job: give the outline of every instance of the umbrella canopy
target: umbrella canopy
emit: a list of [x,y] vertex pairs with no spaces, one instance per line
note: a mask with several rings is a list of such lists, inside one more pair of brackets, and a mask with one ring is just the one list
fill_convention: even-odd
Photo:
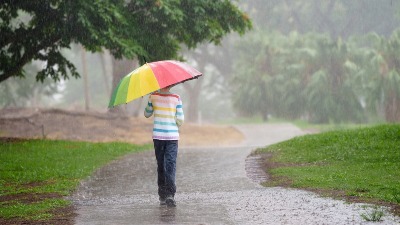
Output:
[[115,89],[109,104],[109,108],[120,104],[128,103],[133,100],[165,87],[197,78],[203,74],[192,67],[182,62],[171,60],[166,60],[164,61],[160,61],[147,63],[133,71],[121,79],[121,81]]

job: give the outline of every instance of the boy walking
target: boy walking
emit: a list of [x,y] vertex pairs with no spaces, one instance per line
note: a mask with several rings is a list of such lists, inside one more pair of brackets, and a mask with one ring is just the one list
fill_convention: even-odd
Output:
[[175,179],[176,169],[176,162],[178,150],[179,128],[182,124],[184,120],[184,116],[181,99],[179,95],[170,92],[171,85],[150,95],[147,105],[144,112],[144,116],[148,118],[154,115],[153,138],[155,153],[157,164],[158,180],[157,178],[159,199],[160,201],[160,205],[166,205],[170,207],[175,207],[176,205],[174,198],[176,191]]

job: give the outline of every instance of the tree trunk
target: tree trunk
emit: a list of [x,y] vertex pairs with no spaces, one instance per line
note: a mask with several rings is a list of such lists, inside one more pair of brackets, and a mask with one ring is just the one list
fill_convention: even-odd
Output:
[[[117,86],[122,78],[136,68],[137,68],[138,64],[136,61],[132,60],[122,59],[123,60],[118,60],[113,57],[112,62],[113,66],[113,76],[112,83],[113,91]],[[127,109],[125,105],[120,105],[109,109],[109,112],[124,115],[128,114],[127,113]],[[110,97],[110,100],[112,96],[112,91]]]
[[387,100],[385,106],[385,117],[386,121],[391,123],[395,123],[400,121],[400,99],[396,98],[396,97],[394,93],[390,93],[390,94],[387,98]]
[[148,98],[143,98],[145,97],[138,99],[134,100],[131,104],[132,115],[135,117],[138,117],[143,116],[144,106],[142,106],[143,102],[147,105],[147,102]]
[[[268,98],[266,90],[266,85],[264,81],[260,80],[259,84],[260,86],[261,94],[262,98],[260,99],[264,99],[264,101],[259,103],[260,104],[262,104],[260,111],[263,121],[263,122],[267,122],[268,120],[268,110],[267,110],[269,106],[268,102]],[[268,68],[271,69],[271,67]]]
[[262,118],[263,122],[267,122],[269,118],[268,115],[268,114],[266,111],[262,113]]
[[82,64],[83,68],[82,71],[84,86],[84,91],[85,109],[87,111],[89,111],[90,106],[89,99],[89,92],[88,81],[87,66],[86,55],[86,51],[82,45],[81,50]]
[[[195,84],[193,88],[191,88],[191,91],[187,91],[189,95],[188,110],[188,112],[184,114],[186,114],[187,115],[185,119],[190,122],[198,122],[199,106],[199,98],[200,92],[199,90],[201,86],[201,84]],[[201,82],[196,82],[199,83]]]
[[108,50],[104,50],[101,54],[100,52],[99,55],[101,61],[103,73],[103,79],[105,87],[105,92],[106,90],[107,95],[111,95],[111,93],[109,81],[109,77],[112,72],[112,68],[110,68],[112,63],[111,59],[110,58],[110,54]]
[[[188,82],[183,84],[186,92],[189,97],[189,101],[187,103],[183,103],[184,105],[187,104],[187,112],[185,112],[185,120],[189,121],[190,122],[198,122],[199,118],[198,116],[199,114],[199,108],[198,110],[199,104],[199,97],[200,95],[203,82],[203,78],[199,78]],[[204,64],[199,63],[199,71],[204,71],[205,67]]]

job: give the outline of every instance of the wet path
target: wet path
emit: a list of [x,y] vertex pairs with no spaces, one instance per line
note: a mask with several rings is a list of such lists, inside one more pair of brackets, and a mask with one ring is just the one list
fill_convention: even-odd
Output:
[[[78,191],[72,198],[76,205],[78,215],[76,219],[76,224],[359,224],[363,222],[359,215],[364,212],[360,205],[350,204],[327,198],[321,198],[311,193],[297,190],[278,188],[265,188],[250,180],[246,175],[245,166],[246,157],[257,147],[275,143],[299,135],[303,135],[302,131],[289,124],[279,124],[275,125],[261,125],[237,126],[245,134],[246,140],[239,146],[233,146],[221,148],[180,148],[178,157],[177,174],[177,189],[176,200],[178,204],[176,208],[168,208],[164,206],[159,206],[157,193],[155,160],[153,151],[130,155],[103,168],[82,184]],[[386,217],[383,224],[397,224],[392,217]]]

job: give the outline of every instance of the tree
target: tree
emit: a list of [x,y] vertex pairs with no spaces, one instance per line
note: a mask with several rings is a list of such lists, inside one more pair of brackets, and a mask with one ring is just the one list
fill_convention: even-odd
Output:
[[[300,35],[295,32],[287,36],[276,33],[262,35],[258,34],[248,37],[249,42],[239,47],[238,53],[241,57],[235,62],[236,68],[235,77],[233,81],[234,91],[233,99],[235,108],[249,115],[261,115],[265,121],[269,115],[290,119],[308,118],[312,122],[323,123],[349,121],[359,122],[364,119],[362,105],[355,91],[351,85],[351,74],[347,67],[350,62],[346,44],[340,41],[334,41],[325,35],[312,34]],[[253,60],[247,60],[251,54]]]
[[[153,7],[152,12],[153,19],[145,20],[142,19],[147,17],[148,11],[134,15],[129,20],[143,23],[140,30],[136,29],[129,31],[129,35],[139,32],[138,36],[142,36],[137,40],[141,43],[148,54],[138,57],[139,64],[143,64],[145,60],[149,61],[153,61],[171,58],[180,58],[177,54],[181,47],[181,42],[191,50],[201,43],[206,42],[214,44],[219,44],[223,37],[231,31],[235,31],[242,35],[247,30],[251,28],[251,23],[248,17],[240,11],[238,7],[227,0],[221,0],[217,1],[211,0],[182,0],[180,1],[160,1],[160,7]],[[198,82],[186,83],[184,86],[190,98],[187,102],[188,108],[187,116],[189,121],[197,121],[198,107],[198,100],[203,81]],[[123,75],[127,74],[128,70],[113,73],[113,85],[116,86]],[[198,60],[199,69],[201,72],[206,63]],[[129,64],[127,61],[124,65]]]
[[379,65],[380,69],[380,80],[382,84],[383,88],[383,92],[385,111],[385,115],[386,121],[391,122],[400,122],[400,57],[398,53],[398,49],[400,48],[400,30],[398,30],[386,41],[380,42],[380,45],[377,47],[378,53],[383,59]]
[[[398,11],[400,7],[399,2],[388,0],[381,1],[373,0],[357,1],[335,0],[320,1],[316,0],[305,1],[301,0],[250,0],[243,4],[253,19],[256,33],[260,36],[256,41],[253,37],[246,36],[252,41],[242,40],[237,52],[240,56],[234,64],[237,68],[235,70],[236,87],[234,92],[233,99],[236,108],[239,112],[254,115],[267,114],[289,119],[306,118],[313,122],[359,122],[375,118],[378,111],[388,121],[396,120],[400,112],[398,99],[400,74],[396,68],[399,61],[396,53],[399,45],[394,35],[388,40],[387,38],[399,25]],[[369,42],[369,49],[361,45],[349,46],[348,41],[356,34],[355,42],[364,42],[361,37],[370,32],[375,32],[379,38],[374,47]],[[273,41],[277,32],[281,34],[278,38],[283,42]]]
[[[226,62],[234,55],[225,52],[226,48],[222,47],[225,43],[226,39],[224,39],[222,44],[217,46],[210,44],[203,44],[197,47],[194,51],[188,50],[183,52],[183,56],[200,71],[201,71],[206,75],[193,82],[188,82],[184,83],[183,87],[185,91],[185,95],[189,96],[188,103],[187,111],[185,113],[188,121],[196,122],[200,120],[199,116],[203,111],[206,118],[208,116],[214,120],[217,116],[213,111],[218,111],[217,107],[218,103],[210,99],[218,93],[217,100],[228,99],[229,96],[223,95],[229,92],[220,88],[225,84],[226,78],[230,73],[222,70],[225,68],[229,69],[232,64],[230,63],[224,67]],[[202,103],[201,110],[198,107]],[[201,96],[202,93],[206,93],[205,95]],[[214,102],[210,105],[209,102]],[[203,102],[208,101],[207,104]]]
[[[71,43],[81,43],[87,51],[97,52],[107,48],[113,56],[118,59],[123,57],[132,58],[139,56],[139,61],[172,58],[177,58],[181,43],[193,49],[200,42],[208,41],[218,44],[222,37],[229,32],[234,31],[241,33],[250,28],[251,23],[248,17],[237,8],[231,1],[225,0],[214,1],[210,0],[137,0],[133,1],[117,0],[112,1],[104,0],[96,0],[92,1],[80,0],[73,1],[59,0],[28,1],[6,0],[0,4],[0,34],[0,83],[11,77],[24,77],[23,66],[35,59],[46,62],[46,66],[36,76],[37,80],[42,81],[47,77],[51,77],[55,81],[71,77],[80,77],[74,65],[63,56],[61,49],[69,47]],[[21,20],[21,16],[25,17]]]
[[[1,34],[0,41],[0,60],[1,64],[0,73],[0,83],[11,77],[24,77],[23,66],[35,59],[46,62],[46,66],[36,75],[36,79],[42,81],[47,77],[51,77],[53,80],[58,81],[62,78],[66,79],[70,75],[74,77],[79,77],[74,65],[65,58],[61,52],[62,48],[69,48],[70,43],[76,42],[81,43],[90,51],[97,51],[104,47],[112,49],[114,54],[119,57],[126,54],[132,55],[133,49],[138,50],[138,45],[135,45],[133,41],[126,40],[120,37],[117,27],[112,24],[126,23],[121,14],[121,4],[116,4],[106,1],[96,1],[92,3],[85,1],[54,1],[47,0],[43,1],[3,1],[1,4],[1,11],[0,18],[2,22],[0,29]],[[22,14],[26,19],[20,20]]]
[[316,43],[313,47],[316,51],[315,57],[308,64],[315,65],[314,71],[311,75],[312,79],[310,83],[305,90],[308,97],[308,106],[310,110],[311,119],[313,122],[324,123],[333,122],[337,123],[344,122],[360,122],[364,120],[363,113],[363,109],[360,101],[356,93],[351,84],[352,73],[346,69],[346,64],[350,63],[350,59],[347,44],[343,42],[339,39],[335,41],[325,37],[318,37],[312,42]]
[[273,33],[267,36],[262,33],[252,33],[252,35],[248,35],[246,41],[237,47],[237,51],[238,57],[234,63],[234,76],[231,83],[233,92],[233,107],[244,115],[261,115],[264,120],[267,120],[269,114],[273,114],[275,109],[273,103],[276,99],[274,97],[274,92],[269,88],[275,76],[279,74],[280,68],[283,64],[279,62],[279,57],[276,53],[280,52],[281,43],[286,41],[285,37],[276,33]]
[[[357,65],[360,68],[358,74],[358,79],[355,85],[359,89],[360,95],[364,97],[366,101],[366,107],[374,113],[378,114],[382,113],[387,122],[400,122],[400,58],[398,54],[398,50],[400,46],[400,30],[396,30],[389,39],[375,34],[371,34],[357,42],[358,46],[363,51],[363,57],[358,56],[359,59]],[[365,45],[364,42],[369,43],[365,46],[361,46],[360,42]]]

